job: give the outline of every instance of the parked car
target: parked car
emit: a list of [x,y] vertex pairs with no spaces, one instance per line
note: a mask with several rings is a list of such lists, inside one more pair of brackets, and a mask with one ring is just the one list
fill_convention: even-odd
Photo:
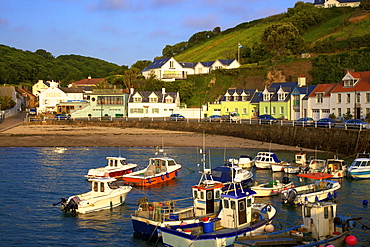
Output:
[[345,127],[350,128],[359,128],[363,129],[364,128],[366,129],[368,127],[368,123],[361,121],[363,120],[357,119],[349,119],[343,122],[343,123]]
[[227,115],[222,115],[221,118],[221,122],[239,122],[240,120],[240,114],[236,112],[231,112]]
[[278,121],[278,120],[270,115],[266,114],[258,116],[258,119],[260,123],[270,124],[277,123]]
[[304,118],[299,118],[298,120],[294,121],[294,125],[297,126],[314,126],[314,119],[312,118],[306,117]]
[[30,108],[29,111],[29,115],[37,115],[37,109],[35,108]]
[[57,120],[69,120],[70,118],[70,116],[65,114],[56,114],[54,118]]
[[317,127],[334,127],[336,125],[334,120],[330,118],[321,118],[323,119],[319,119],[316,123]]
[[205,118],[204,121],[207,122],[220,122],[221,120],[221,116],[219,115],[212,115],[210,116]]
[[171,114],[170,116],[170,120],[175,121],[184,121],[185,119],[185,117],[183,115],[179,114]]

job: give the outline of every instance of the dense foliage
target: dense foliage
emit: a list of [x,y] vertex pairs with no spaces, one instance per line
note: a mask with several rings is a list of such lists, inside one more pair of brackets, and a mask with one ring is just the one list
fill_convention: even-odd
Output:
[[45,80],[52,80],[61,81],[63,85],[86,78],[89,76],[96,78],[102,78],[118,72],[122,68],[118,65],[101,60],[93,58],[76,55],[63,55],[56,58],[50,53],[44,50],[40,49],[35,52],[28,51],[24,51],[3,45],[0,45],[0,83],[5,84],[19,84],[32,85],[40,79]]
[[0,96],[0,110],[4,110],[12,108],[16,105],[16,102],[11,98],[13,97],[7,96]]

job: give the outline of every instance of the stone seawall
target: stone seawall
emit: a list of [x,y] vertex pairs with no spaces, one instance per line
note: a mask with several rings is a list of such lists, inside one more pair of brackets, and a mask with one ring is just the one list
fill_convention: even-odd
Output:
[[[370,151],[370,130],[358,131],[360,130],[348,130],[336,128],[332,129],[322,128],[308,128],[278,125],[252,125],[246,124],[224,123],[185,122],[157,121],[80,121],[48,121],[44,124],[63,124],[82,126],[99,126],[125,128],[165,129],[164,130],[202,132],[204,131],[207,134],[213,134],[238,137],[242,138],[274,143],[320,150],[350,155],[365,151]],[[28,124],[43,124],[42,122],[32,122]]]

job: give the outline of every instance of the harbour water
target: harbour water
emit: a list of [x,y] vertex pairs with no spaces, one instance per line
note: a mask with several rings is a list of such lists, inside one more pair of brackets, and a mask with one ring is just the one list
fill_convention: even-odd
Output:
[[[88,169],[105,166],[107,156],[123,156],[127,158],[128,162],[137,163],[141,169],[146,166],[149,158],[154,155],[154,148],[131,147],[127,148],[105,147],[68,147],[65,151],[54,147],[37,147],[31,148],[17,147],[0,148],[0,191],[2,197],[0,201],[0,240],[1,246],[154,246],[155,243],[148,243],[144,240],[134,236],[130,216],[137,207],[136,201],[145,195],[151,200],[177,199],[191,196],[190,187],[198,182],[200,175],[198,171],[198,165],[201,157],[196,148],[166,147],[165,151],[168,155],[184,166],[177,178],[166,183],[143,189],[135,188],[128,194],[125,204],[112,210],[105,210],[84,215],[71,216],[60,211],[60,205],[52,206],[62,198],[90,190],[90,184],[84,177],[87,173]],[[355,217],[363,217],[361,222],[370,227],[370,208],[362,205],[363,200],[370,200],[370,180],[355,180],[343,179],[336,200],[339,206],[338,213],[344,215],[349,214]],[[277,196],[270,198],[257,198],[256,202],[270,202],[278,209],[278,214],[274,224],[276,231],[300,223],[300,208],[296,206],[283,206]],[[245,154],[254,156],[259,150],[235,149],[214,149],[207,149],[212,167],[223,164],[225,158],[233,158]],[[353,233],[358,239],[358,246],[370,246],[369,230],[362,230],[359,223]],[[272,172],[265,170],[254,171],[254,180],[261,183],[266,182],[272,179]],[[279,151],[277,155],[281,160],[293,160],[295,152]],[[333,154],[318,153],[318,158],[332,158]],[[281,179],[287,174],[281,173],[274,173],[274,179]],[[300,183],[295,175],[288,176],[297,183]],[[352,161],[353,157],[346,159],[347,163]],[[163,246],[160,242],[156,246]],[[316,155],[312,153],[307,156]]]

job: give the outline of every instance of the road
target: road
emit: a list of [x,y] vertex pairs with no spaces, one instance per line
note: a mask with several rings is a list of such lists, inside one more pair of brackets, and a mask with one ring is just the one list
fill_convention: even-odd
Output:
[[0,132],[2,132],[8,129],[15,127],[24,123],[25,122],[26,114],[25,112],[22,112],[20,113],[8,118],[6,118],[1,122],[0,123]]

